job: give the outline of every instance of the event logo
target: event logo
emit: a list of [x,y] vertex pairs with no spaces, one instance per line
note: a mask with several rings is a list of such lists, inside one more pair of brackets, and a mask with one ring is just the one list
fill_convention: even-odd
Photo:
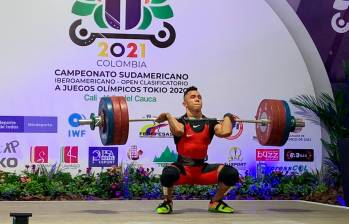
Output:
[[336,32],[341,33],[345,33],[349,31],[349,21],[346,21],[345,16],[346,12],[349,8],[349,0],[335,0],[333,6],[334,9],[341,11],[342,12],[337,12],[332,18],[331,23],[332,27]]
[[153,162],[154,162],[160,165],[160,166],[164,166],[170,163],[176,162],[178,157],[178,155],[177,153],[173,151],[167,146],[163,152],[161,153],[160,157],[155,156],[153,160]]
[[86,130],[78,129],[77,131],[76,127],[77,129],[80,125],[79,124],[79,120],[83,119],[87,119],[86,118],[84,115],[76,113],[74,113],[69,116],[68,121],[69,124],[73,129],[68,130],[68,137],[84,137],[86,133]]
[[313,162],[314,160],[314,150],[312,149],[285,149],[284,152],[284,160],[287,161],[296,161],[309,162]]
[[68,121],[70,125],[70,126],[75,127],[79,127],[79,120],[83,119],[87,119],[86,118],[85,116],[81,114],[74,113],[70,115],[68,119]]
[[116,147],[89,147],[89,167],[105,167],[118,166],[118,148]]
[[241,161],[243,160],[242,156],[242,152],[240,148],[238,147],[231,147],[229,150],[229,155],[228,160],[231,161]]
[[1,157],[0,162],[0,167],[5,168],[14,168],[18,166],[18,159],[14,157],[12,157],[12,155],[17,153],[17,149],[19,145],[19,141],[17,140],[13,140],[13,141],[5,143],[5,146],[0,146],[0,153]]
[[284,174],[286,174],[292,172],[296,173],[301,174],[305,172],[308,172],[308,166],[306,165],[301,165],[285,166],[279,165],[281,166],[269,166],[268,164],[264,163],[257,163],[256,166],[257,173],[257,177],[262,177],[266,174],[269,174],[273,172],[280,172]]
[[171,138],[173,137],[172,133],[166,130],[162,132],[161,128],[168,126],[168,124],[157,124],[153,123],[155,124],[149,124],[142,127],[139,133],[139,136],[143,138]]
[[33,163],[45,164],[48,163],[48,146],[32,146],[30,152],[30,161]]
[[229,149],[229,151],[228,162],[224,164],[229,165],[235,167],[242,175],[246,175],[248,171],[247,168],[247,164],[244,160],[243,162],[242,150],[238,147],[234,146]]
[[68,164],[77,164],[78,162],[78,147],[76,146],[63,146],[61,149],[61,162]]
[[280,159],[280,150],[278,149],[256,149],[256,161],[279,161]]
[[143,156],[143,151],[140,149],[138,149],[137,145],[131,145],[131,146],[127,153],[128,158],[132,160],[137,160],[139,159],[142,154]]
[[[227,137],[226,139],[230,140],[234,140],[238,138],[242,135],[243,129],[243,123],[241,122],[236,122],[233,128],[233,132],[231,136]],[[234,115],[234,117],[237,119],[241,119],[238,116]]]
[[[149,41],[155,46],[159,48],[166,48],[172,45],[176,38],[176,33],[174,28],[170,23],[166,21],[174,16],[171,6],[166,3],[166,0],[76,0],[72,8],[72,13],[81,17],[72,23],[69,30],[69,34],[72,41],[77,45],[82,46],[86,46],[90,45],[96,41],[96,39],[143,40]],[[126,44],[117,42],[109,46],[108,42],[101,42],[97,45],[102,49],[97,56],[105,57],[109,57],[109,54],[117,58],[127,55],[128,58],[145,58],[146,44],[142,43],[138,44],[133,42]],[[82,26],[82,22],[89,19],[93,19],[96,27],[89,29]],[[161,29],[154,31],[151,26],[157,20],[163,20]],[[103,30],[101,32],[96,30]]]

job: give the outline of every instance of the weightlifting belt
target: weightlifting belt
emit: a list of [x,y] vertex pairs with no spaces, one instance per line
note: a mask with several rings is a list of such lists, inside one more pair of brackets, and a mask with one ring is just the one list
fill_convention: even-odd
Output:
[[180,155],[178,155],[177,163],[178,163],[185,166],[200,166],[204,164],[206,160],[207,159],[193,159],[188,157],[184,157]]

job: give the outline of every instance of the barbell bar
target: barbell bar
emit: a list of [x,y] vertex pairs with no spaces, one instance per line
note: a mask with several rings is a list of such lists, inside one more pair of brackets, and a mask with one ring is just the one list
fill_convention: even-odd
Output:
[[[91,119],[83,119],[79,120],[79,124],[82,125],[89,125],[93,124],[94,126],[98,126],[98,128],[101,124],[101,117],[96,115],[92,113],[92,117],[89,118]],[[269,120],[265,119],[255,120],[249,120],[235,119],[235,122],[248,123],[254,123],[263,125],[267,125],[268,122],[269,124]],[[155,123],[157,118],[142,118],[138,119],[129,119],[129,122],[153,122]],[[195,119],[189,118],[191,119],[186,119],[184,120],[197,121],[211,121],[215,120],[219,121],[223,121],[223,119],[207,118],[197,119],[193,118]],[[181,118],[176,118],[179,119]]]
[[[260,104],[254,119],[236,119],[236,123],[254,123],[256,126],[256,135],[258,140],[261,145],[270,146],[281,146],[285,144],[288,139],[290,132],[299,132],[306,125],[302,118],[296,118],[291,115],[289,106],[287,102],[282,100],[268,99],[263,99]],[[102,97],[99,103],[98,116],[91,112],[90,119],[85,119],[79,120],[79,125],[89,125],[92,131],[97,127],[99,128],[100,137],[103,145],[121,145],[126,144],[128,138],[129,126],[129,122],[155,122],[156,118],[129,119],[129,116],[127,102],[125,98],[121,96],[113,96],[109,97]],[[189,119],[187,120],[195,121],[200,120],[207,121],[211,120],[224,121],[221,119],[210,118],[196,119]]]

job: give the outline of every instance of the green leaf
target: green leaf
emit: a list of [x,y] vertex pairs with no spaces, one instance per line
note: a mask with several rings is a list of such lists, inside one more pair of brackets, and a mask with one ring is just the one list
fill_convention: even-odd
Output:
[[94,3],[90,3],[78,1],[76,1],[73,6],[72,9],[72,13],[79,16],[87,16],[92,14],[96,6],[96,4]]
[[160,4],[165,2],[167,0],[152,0],[151,3],[154,4]]
[[150,8],[154,16],[159,19],[168,19],[173,17],[173,13],[172,8],[168,5],[164,5],[166,6],[151,6]]
[[147,29],[150,25],[152,21],[152,16],[150,10],[145,7],[143,7],[143,11],[144,11],[143,13],[144,15],[142,23],[139,28],[139,29],[143,30]]
[[104,28],[108,28],[108,27],[104,21],[103,16],[103,9],[102,5],[99,5],[96,9],[94,13],[94,19],[96,23],[99,26],[97,27]]

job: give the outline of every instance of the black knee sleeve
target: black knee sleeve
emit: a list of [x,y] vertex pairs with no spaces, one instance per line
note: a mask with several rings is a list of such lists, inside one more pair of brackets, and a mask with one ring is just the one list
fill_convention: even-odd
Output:
[[237,170],[233,167],[232,166],[224,165],[224,166],[221,170],[218,176],[218,181],[223,183],[228,186],[233,186],[238,182],[239,178],[239,174]]
[[172,187],[176,181],[180,178],[180,173],[178,169],[172,166],[168,166],[163,169],[162,174],[160,178],[161,185],[165,187]]

